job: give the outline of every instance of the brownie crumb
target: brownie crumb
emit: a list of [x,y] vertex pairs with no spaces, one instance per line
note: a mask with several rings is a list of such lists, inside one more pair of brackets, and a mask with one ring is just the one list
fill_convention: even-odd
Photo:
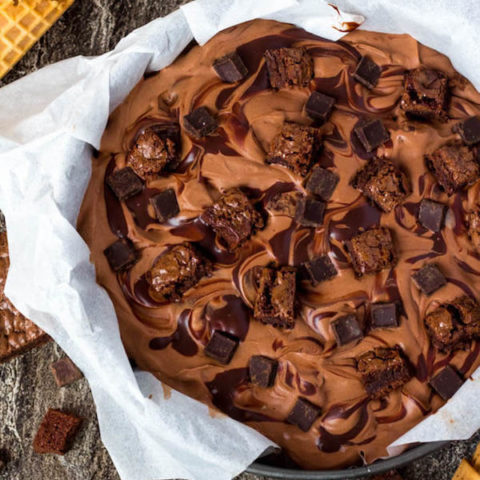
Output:
[[72,361],[69,357],[64,357],[51,364],[51,370],[55,380],[58,386],[61,387],[69,385],[73,383],[83,377],[82,373],[80,371]]
[[308,85],[313,77],[313,60],[304,48],[280,48],[276,49],[270,49],[266,50],[264,55],[270,83],[271,87],[278,89],[285,87],[299,86],[304,87]]

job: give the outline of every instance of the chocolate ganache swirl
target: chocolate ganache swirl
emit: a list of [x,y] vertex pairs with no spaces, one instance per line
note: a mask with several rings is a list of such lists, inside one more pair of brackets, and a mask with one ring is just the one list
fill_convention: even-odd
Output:
[[[194,46],[163,71],[144,77],[109,119],[100,150],[93,158],[93,171],[77,226],[91,250],[99,284],[106,288],[114,303],[126,352],[140,368],[153,373],[166,384],[258,430],[282,447],[296,463],[307,469],[331,469],[366,462],[388,455],[386,446],[445,403],[430,387],[429,379],[449,363],[466,379],[480,364],[480,345],[475,339],[461,349],[443,353],[432,346],[424,324],[425,314],[461,295],[478,296],[480,258],[468,236],[465,214],[476,209],[480,183],[447,196],[425,165],[424,157],[443,145],[461,139],[451,128],[460,120],[480,113],[480,94],[455,71],[447,58],[408,36],[355,31],[332,43],[291,25],[257,19],[219,33],[203,47]],[[312,124],[303,106],[314,89],[336,99],[330,119],[319,128],[324,146],[314,162],[336,173],[340,180],[327,204],[322,226],[315,228],[303,226],[287,215],[264,210],[276,193],[294,191],[305,194],[304,178],[281,166],[264,162],[270,143],[285,122]],[[320,254],[329,254],[339,274],[315,286],[304,280],[298,284],[296,326],[292,329],[282,329],[253,320],[257,268],[270,264],[297,266]],[[105,182],[110,172],[125,166],[127,153],[138,136],[150,126],[180,124],[179,165],[173,172],[148,178],[143,192],[120,202]],[[166,249],[186,241],[199,245],[212,259],[213,275],[204,277],[177,302],[163,303],[151,298],[145,274]],[[199,217],[225,191],[239,186],[264,215],[265,225],[237,250],[229,253]],[[421,122],[407,118],[400,105],[406,71],[423,65],[441,71],[448,77],[450,96],[446,121]],[[411,193],[389,213],[383,212],[350,185],[351,178],[375,154],[400,166],[410,182]],[[369,400],[355,364],[359,356],[376,347],[397,347],[402,349],[412,368],[411,380],[380,400]],[[398,260],[394,267],[357,277],[344,244],[355,234],[374,225],[389,228],[394,238]],[[271,89],[264,58],[265,49],[303,46],[313,59],[314,77],[308,87]],[[391,137],[373,153],[367,153],[353,133],[354,126],[364,117],[381,118]],[[195,140],[183,129],[183,117],[203,105],[216,115],[220,126],[214,134]],[[123,272],[112,272],[103,251],[118,238],[129,238],[139,254],[138,262]],[[399,327],[370,329],[366,318],[369,304],[377,302],[402,302]],[[203,352],[214,330],[226,332],[241,341],[229,365],[221,365]],[[264,389],[249,382],[247,365],[253,354],[279,360],[274,386]],[[419,226],[417,218],[419,203],[425,197],[448,205],[444,228],[436,233]],[[238,83],[223,83],[212,67],[214,60],[236,49],[249,73]],[[428,262],[436,262],[448,283],[430,296],[423,294],[412,281],[412,274]],[[330,323],[351,312],[357,315],[365,334],[363,340],[338,346]],[[285,421],[299,396],[322,408],[322,413],[307,432]],[[180,213],[160,225],[148,199],[167,188],[175,189]],[[368,55],[382,70],[375,88],[368,89],[352,77],[361,55]]]

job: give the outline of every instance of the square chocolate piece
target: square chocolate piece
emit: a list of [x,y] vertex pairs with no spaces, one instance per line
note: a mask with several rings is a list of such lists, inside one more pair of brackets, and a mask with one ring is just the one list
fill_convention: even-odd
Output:
[[426,228],[434,232],[439,232],[442,228],[445,214],[446,206],[438,202],[423,198],[420,204],[418,218],[419,222]]
[[304,48],[279,48],[277,49],[270,49],[266,50],[264,55],[270,83],[271,87],[277,89],[294,86],[307,87],[313,77],[313,60]]
[[51,370],[58,386],[61,387],[69,385],[73,383],[83,377],[82,373],[80,371],[72,361],[69,357],[64,357],[51,364]]
[[358,277],[365,274],[378,272],[384,269],[392,267],[396,264],[397,260],[392,237],[389,229],[384,227],[375,227],[355,235],[346,245],[347,249],[351,257],[353,268]]
[[138,258],[137,252],[129,240],[119,239],[103,251],[113,272],[119,272],[129,268],[137,262]]
[[276,327],[283,328],[293,328],[295,325],[295,306],[296,284],[296,270],[292,267],[282,267],[278,269],[268,267],[264,267],[261,273],[259,283],[254,309],[254,318],[266,324],[270,324]]
[[193,137],[199,139],[207,136],[215,132],[218,126],[217,120],[215,118],[210,112],[207,107],[202,106],[194,110],[190,114],[183,116],[185,130]]
[[353,314],[350,314],[340,317],[332,322],[331,324],[338,346],[342,346],[357,340],[363,338],[363,332],[361,327],[355,315]]
[[240,189],[233,189],[228,191],[211,206],[206,209],[201,216],[201,220],[213,229],[218,238],[228,251],[233,251],[237,249],[257,231],[264,227],[264,221],[260,213],[255,209],[246,195]]
[[175,189],[169,188],[150,198],[150,202],[154,209],[157,218],[160,223],[164,223],[171,218],[175,217],[180,211],[175,192]]
[[380,119],[368,119],[364,121],[360,121],[354,129],[354,132],[367,152],[371,152],[390,139],[390,134]]
[[260,355],[255,355],[250,358],[248,367],[249,369],[249,376],[251,383],[266,388],[273,386],[277,371],[278,361],[274,359]]
[[313,404],[306,399],[300,397],[297,400],[293,408],[286,419],[288,423],[296,426],[306,433],[309,430],[315,421],[321,414],[321,408],[318,406]]
[[322,123],[326,122],[330,116],[332,110],[335,103],[335,98],[331,97],[320,92],[315,91],[311,93],[311,94],[306,103],[305,108],[308,115],[312,118]]
[[464,143],[469,146],[475,145],[476,143],[480,142],[480,118],[477,116],[472,116],[460,122],[453,127],[453,131],[459,133]]
[[217,330],[215,330],[204,351],[206,355],[223,364],[228,364],[231,360],[238,346],[239,340],[228,334]]
[[241,58],[237,52],[232,52],[220,58],[219,58],[214,61],[213,66],[217,74],[222,81],[230,83],[234,83],[243,79],[248,75],[248,71],[244,63]]
[[430,385],[441,397],[445,401],[451,398],[460,388],[464,384],[463,380],[457,371],[451,366],[447,365],[446,367],[433,377],[430,381]]
[[115,171],[107,177],[107,183],[119,200],[124,200],[133,196],[141,192],[143,188],[143,182],[134,172],[131,167],[127,167]]
[[279,164],[302,176],[306,176],[320,147],[319,142],[319,134],[317,129],[293,123],[286,122],[283,127],[280,133],[274,137],[271,143],[266,161],[269,164]]
[[474,183],[480,177],[480,167],[474,151],[465,146],[456,144],[442,146],[429,155],[425,156],[427,166],[432,172],[439,184],[445,191],[449,195]]
[[381,209],[387,213],[391,211],[405,199],[410,193],[410,187],[407,178],[403,172],[390,161],[388,160],[375,157],[359,170],[356,173],[351,181],[351,185],[362,192],[368,198],[376,204]]
[[448,79],[446,75],[440,71],[428,68],[422,66],[407,72],[405,76],[404,87],[404,92],[401,98],[400,106],[406,113],[410,117],[426,120],[430,120],[437,119],[442,121],[447,119],[448,89]]
[[326,206],[325,202],[316,199],[312,197],[303,197],[298,203],[296,215],[296,219],[301,225],[309,227],[317,227],[323,225],[324,214]]
[[321,255],[309,261],[304,263],[303,266],[307,274],[313,285],[317,285],[319,283],[330,279],[337,275],[338,272],[333,263],[328,255]]
[[379,399],[384,397],[393,391],[401,387],[410,380],[411,376],[408,365],[399,348],[387,348],[379,347],[367,352],[360,356],[357,362],[357,370],[360,374],[362,378],[366,392],[371,399]]
[[375,303],[371,305],[371,324],[372,328],[381,328],[398,327],[398,309],[396,303]]
[[338,175],[329,170],[323,168],[317,165],[318,166],[313,167],[312,172],[305,185],[306,190],[318,196],[326,202],[330,199],[339,181]]
[[370,57],[366,56],[362,56],[355,69],[353,76],[355,79],[369,89],[373,89],[377,84],[381,74],[381,69]]
[[417,271],[413,273],[411,277],[418,288],[426,295],[430,295],[436,291],[447,283],[446,279],[436,264],[431,263],[425,265]]
[[449,352],[463,345],[463,336],[461,327],[457,321],[455,313],[455,310],[448,305],[440,305],[426,316],[424,321],[427,332],[433,346],[438,350],[444,352]]

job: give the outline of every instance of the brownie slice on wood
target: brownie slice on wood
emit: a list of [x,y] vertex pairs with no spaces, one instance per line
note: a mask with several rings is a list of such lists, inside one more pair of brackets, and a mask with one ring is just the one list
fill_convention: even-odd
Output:
[[72,361],[69,357],[64,357],[51,364],[50,368],[57,384],[60,387],[66,386],[71,384],[83,377],[82,373],[80,371]]
[[308,85],[313,77],[313,60],[304,48],[279,48],[277,49],[267,49],[264,55],[268,73],[269,80],[272,87],[277,89],[285,87],[296,86],[304,87]]

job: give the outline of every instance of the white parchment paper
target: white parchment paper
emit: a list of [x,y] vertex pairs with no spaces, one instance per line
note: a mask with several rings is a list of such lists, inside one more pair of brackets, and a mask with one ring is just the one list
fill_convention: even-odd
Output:
[[[109,114],[125,97],[146,71],[158,70],[171,63],[193,37],[202,44],[221,29],[257,17],[269,18],[294,23],[324,37],[339,39],[342,22],[362,22],[362,16],[336,13],[324,0],[197,0],[168,16],[151,22],[123,39],[113,51],[99,57],[77,57],[52,65],[0,89],[0,206],[7,218],[11,263],[6,292],[18,309],[50,334],[81,369],[89,381],[96,404],[102,438],[123,480],[153,480],[173,478],[227,480],[239,473],[273,443],[248,427],[225,417],[212,418],[205,406],[177,392],[165,399],[160,382],[148,373],[133,373],[122,346],[113,306],[105,291],[95,283],[95,275],[87,247],[75,230],[76,218],[90,174],[91,146],[98,148]],[[480,41],[480,12],[476,8],[476,0],[441,0],[426,2],[389,0],[335,1],[345,11],[366,15],[365,29],[410,33],[424,43],[449,55],[458,70],[480,87],[480,57],[475,55]],[[401,441],[466,438],[480,427],[480,412],[471,411],[479,392],[476,380],[467,383],[444,408],[408,433]],[[458,412],[469,411],[468,421]]]

